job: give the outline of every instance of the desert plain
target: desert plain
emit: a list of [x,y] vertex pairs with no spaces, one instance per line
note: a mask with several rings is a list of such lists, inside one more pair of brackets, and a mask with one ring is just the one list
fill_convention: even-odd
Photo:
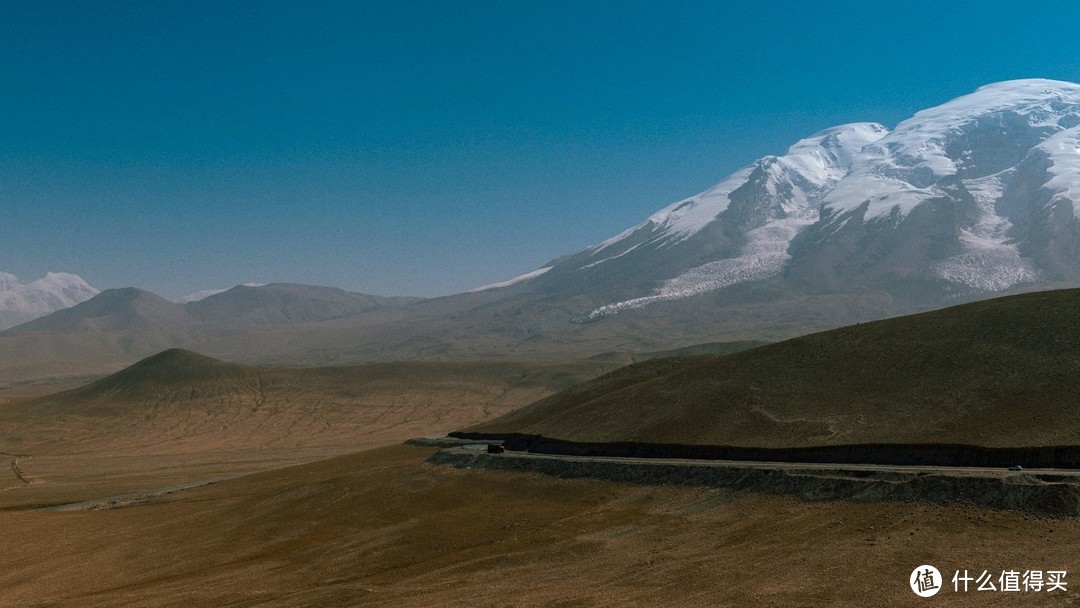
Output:
[[[841,606],[942,604],[964,606],[1068,606],[1080,599],[1080,582],[1072,582],[1080,550],[1080,520],[938,500],[864,502],[704,487],[561,478],[534,473],[453,468],[427,462],[436,449],[403,444],[407,439],[467,428],[493,428],[522,419],[534,424],[547,402],[565,408],[566,395],[622,381],[628,370],[605,358],[572,361],[399,363],[322,368],[262,368],[228,363],[172,349],[104,378],[11,383],[3,390],[0,417],[5,465],[0,497],[0,606]],[[1002,572],[1066,571],[1064,590],[1001,591]],[[933,564],[944,574],[943,590],[934,598],[918,598],[907,585],[914,567]],[[951,575],[967,570],[973,578],[987,571],[998,591],[952,591]],[[689,360],[661,359],[635,366],[652,374],[657,366],[735,365],[723,357],[704,355]],[[746,353],[747,361],[799,352],[800,342],[776,350]],[[842,331],[803,341],[813,349],[838,337],[859,342]],[[871,326],[869,335],[894,334],[888,324]],[[639,407],[627,428],[647,417]],[[651,391],[671,388],[646,379]],[[956,320],[947,314],[920,323]]]

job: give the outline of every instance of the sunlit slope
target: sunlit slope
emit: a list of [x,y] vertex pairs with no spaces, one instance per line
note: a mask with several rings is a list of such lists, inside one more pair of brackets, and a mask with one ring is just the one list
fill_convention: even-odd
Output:
[[946,442],[997,446],[1080,445],[1080,290],[1063,290],[1000,298],[927,313],[841,328],[726,356],[706,356],[659,359],[626,367],[471,429],[492,432],[514,431],[580,441],[636,441],[781,447],[880,442]]

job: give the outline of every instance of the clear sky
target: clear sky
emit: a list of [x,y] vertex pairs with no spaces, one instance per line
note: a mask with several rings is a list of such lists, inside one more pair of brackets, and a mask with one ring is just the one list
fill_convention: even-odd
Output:
[[0,0],[0,269],[30,281],[49,271],[75,272],[99,288],[137,286],[168,297],[247,282],[301,282],[385,295],[441,295],[504,280],[617,233],[679,198],[694,194],[762,155],[782,153],[795,140],[835,124],[873,120],[891,127],[914,112],[1003,79],[1040,77],[1080,82],[1080,2],[1068,1],[697,2],[471,1],[277,1],[88,2]]

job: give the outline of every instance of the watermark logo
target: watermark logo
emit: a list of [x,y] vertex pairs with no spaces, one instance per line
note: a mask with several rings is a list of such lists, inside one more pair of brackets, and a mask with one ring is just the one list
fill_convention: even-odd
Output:
[[1067,591],[1068,584],[1065,578],[1068,571],[1062,570],[1027,570],[1022,572],[1018,570],[1002,570],[996,578],[990,571],[984,570],[976,576],[974,571],[957,570],[952,579],[954,592],[967,592],[973,588],[977,591],[1008,592],[1042,592]]
[[941,589],[943,579],[938,569],[933,566],[927,565],[921,565],[912,571],[909,581],[910,587],[915,594],[921,597],[930,597],[936,595]]
[[[951,592],[958,593],[976,592],[1021,593],[1044,593],[1068,591],[1067,570],[1031,570],[1009,569],[997,572],[962,569],[956,571],[951,580]],[[913,592],[920,597],[931,597],[939,593],[946,584],[939,570],[933,566],[924,564],[914,569],[909,578],[909,584]]]

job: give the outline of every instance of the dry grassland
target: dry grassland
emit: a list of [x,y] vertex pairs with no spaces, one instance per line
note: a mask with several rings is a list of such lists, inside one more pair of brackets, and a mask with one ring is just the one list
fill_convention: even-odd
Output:
[[[426,464],[430,449],[393,445],[408,437],[443,432],[481,422],[605,371],[599,363],[521,363],[394,364],[301,370],[262,369],[226,364],[174,351],[87,386],[42,398],[29,386],[0,403],[0,606],[69,606],[83,608],[126,606],[745,606],[845,606],[938,604],[953,606],[1067,606],[1080,602],[1080,522],[962,506],[897,503],[816,502],[720,489],[642,486],[587,480],[563,480],[534,474],[456,469]],[[1070,590],[1050,593],[950,592],[923,601],[908,590],[907,579],[914,567],[928,562],[950,577],[957,569],[998,574],[1005,570],[1066,570]],[[252,472],[229,480],[157,496],[119,499],[120,508],[43,513],[38,508]]]
[[136,606],[846,606],[933,604],[955,606],[1065,606],[1080,600],[1080,581],[1074,573],[1067,593],[944,592],[932,600],[919,600],[907,587],[907,577],[915,566],[933,563],[950,577],[953,570],[1057,569],[1074,570],[1080,550],[1080,522],[966,508],[896,503],[804,502],[790,498],[691,488],[645,487],[504,472],[463,471],[423,463],[430,450],[399,446],[268,472],[176,494],[139,507],[75,513],[0,512],[0,524],[6,532],[0,551],[0,605],[105,607]]
[[183,351],[168,351],[97,382],[58,394],[0,403],[0,508],[76,502],[152,488],[168,487],[205,479],[271,469],[397,443],[416,436],[445,433],[506,412],[609,369],[609,364],[584,362],[528,363],[502,362],[380,364],[308,369],[260,368],[225,363]]

